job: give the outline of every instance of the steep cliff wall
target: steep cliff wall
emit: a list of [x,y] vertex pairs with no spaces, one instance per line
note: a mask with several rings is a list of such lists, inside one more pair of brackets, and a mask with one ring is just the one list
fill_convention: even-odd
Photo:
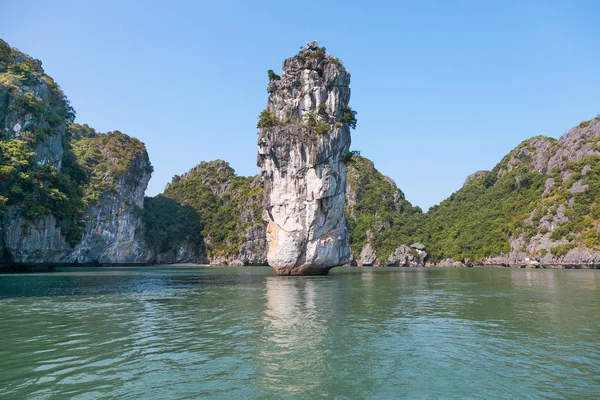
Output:
[[325,53],[325,48],[319,48],[317,42],[312,42],[296,56],[284,60],[282,78],[272,73],[267,90],[269,94],[268,104],[259,119],[258,160],[264,189],[265,203],[264,217],[267,222],[268,261],[278,274],[326,274],[330,268],[347,262],[350,257],[348,228],[344,213],[346,170],[344,159],[348,153],[350,144],[350,125],[355,123],[354,114],[348,107],[350,96],[350,76],[339,60]]
[[151,254],[142,239],[142,218],[139,211],[144,205],[144,193],[151,176],[152,168],[144,144],[136,139],[116,131],[105,134],[99,134],[78,140],[73,143],[73,148],[77,161],[87,176],[87,183],[84,187],[84,202],[87,207],[82,219],[85,224],[81,240],[75,247],[69,257],[70,262],[81,263],[119,264],[144,263],[149,261]]
[[22,264],[55,263],[145,263],[151,256],[141,239],[141,216],[135,210],[143,205],[143,195],[152,171],[143,143],[119,132],[99,134],[89,127],[73,124],[74,112],[57,84],[43,72],[41,62],[11,48],[0,39],[0,149],[0,262]]
[[[73,142],[73,152],[84,181],[80,197],[69,198],[64,195],[64,207],[75,212],[67,222],[61,214],[62,221],[54,214],[30,216],[25,205],[17,204],[9,206],[2,219],[4,250],[10,257],[11,262],[21,264],[56,263],[111,264],[146,263],[151,257],[141,238],[141,217],[136,209],[143,206],[143,196],[152,171],[145,148],[140,141],[117,132],[106,134],[99,134]],[[69,230],[60,229],[67,223]]]

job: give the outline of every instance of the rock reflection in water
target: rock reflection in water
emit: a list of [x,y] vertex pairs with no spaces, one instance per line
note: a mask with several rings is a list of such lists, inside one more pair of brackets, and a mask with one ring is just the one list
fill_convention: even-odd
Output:
[[[322,349],[322,342],[327,340],[327,329],[322,320],[323,316],[318,314],[318,306],[325,307],[330,306],[323,294],[317,292],[314,281],[269,277],[266,283],[267,304],[264,316],[265,324],[265,335],[261,355],[265,362],[263,378],[266,385],[271,387],[279,393],[291,395],[322,385],[321,379],[326,379],[327,362],[328,354],[317,349]],[[289,357],[292,353],[296,357]]]
[[266,306],[264,314],[265,328],[260,354],[263,370],[260,375],[264,385],[274,392],[283,395],[297,395],[303,393],[318,393],[318,389],[329,386],[328,381],[335,379],[337,357],[343,352],[340,346],[352,345],[343,340],[344,325],[331,321],[343,321],[347,312],[351,289],[347,280],[336,281],[325,278],[300,279],[277,277],[268,277],[266,283]]

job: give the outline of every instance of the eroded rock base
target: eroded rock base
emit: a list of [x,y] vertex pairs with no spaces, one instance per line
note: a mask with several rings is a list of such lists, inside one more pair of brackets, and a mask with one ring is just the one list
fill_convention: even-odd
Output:
[[327,275],[333,267],[331,266],[321,266],[303,265],[301,266],[292,266],[294,267],[284,266],[279,267],[277,266],[272,266],[276,273],[281,276],[288,276],[292,275],[299,276],[322,275]]

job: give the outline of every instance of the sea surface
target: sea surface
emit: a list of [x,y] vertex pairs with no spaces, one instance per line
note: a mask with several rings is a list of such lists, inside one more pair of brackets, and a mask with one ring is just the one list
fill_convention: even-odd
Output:
[[0,275],[0,399],[309,399],[330,398],[343,399],[530,398],[555,399],[562,398],[591,399],[600,397],[600,270],[336,268],[326,277],[277,277],[270,268],[152,267],[131,268],[70,268],[47,274]]

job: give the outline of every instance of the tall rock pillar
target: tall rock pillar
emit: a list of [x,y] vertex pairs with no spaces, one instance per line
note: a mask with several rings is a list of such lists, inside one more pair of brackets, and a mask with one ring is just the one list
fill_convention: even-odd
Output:
[[350,258],[348,225],[344,213],[346,178],[346,167],[344,161],[348,153],[351,140],[350,127],[356,124],[355,114],[348,106],[350,95],[350,74],[338,59],[328,54],[315,42],[310,43],[296,55],[285,60],[281,77],[269,70],[270,83],[267,88],[269,95],[267,106],[259,118],[258,161],[264,187],[265,208],[262,216],[267,222],[268,262],[279,275],[325,275],[333,267],[345,264]]

